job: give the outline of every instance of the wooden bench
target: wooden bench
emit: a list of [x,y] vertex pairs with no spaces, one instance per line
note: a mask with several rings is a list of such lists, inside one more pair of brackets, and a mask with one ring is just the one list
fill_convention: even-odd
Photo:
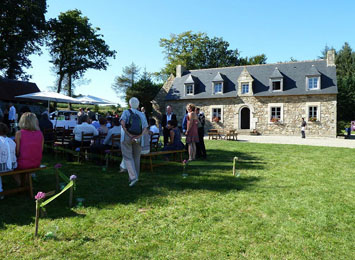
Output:
[[236,130],[229,130],[226,135],[225,138],[226,140],[230,140],[237,141],[237,137],[238,133],[237,134]]
[[28,191],[31,199],[33,199],[33,188],[31,174],[38,171],[43,170],[47,168],[45,165],[41,165],[41,166],[37,168],[25,169],[17,170],[6,172],[2,172],[0,173],[0,177],[14,175],[20,174],[25,176],[23,183],[24,184],[20,187],[15,188],[0,192],[0,196],[3,195],[12,194],[21,192]]
[[175,154],[179,156],[180,154],[180,160],[182,163],[183,159],[183,153],[187,152],[186,151],[185,149],[182,150],[162,151],[151,152],[147,154],[142,154],[141,157],[148,157],[149,159],[149,164],[151,172],[153,172],[153,167],[154,167],[167,164],[170,161],[168,161],[161,163],[157,163],[153,164],[153,162],[152,158],[156,156],[162,155]]
[[217,129],[210,129],[208,132],[208,138],[214,140],[221,139],[221,135]]

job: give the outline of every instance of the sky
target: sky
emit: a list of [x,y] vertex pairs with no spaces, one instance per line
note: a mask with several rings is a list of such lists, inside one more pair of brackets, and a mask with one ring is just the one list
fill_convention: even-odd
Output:
[[[111,49],[117,51],[116,59],[109,58],[109,66],[106,71],[89,70],[85,73],[84,79],[77,83],[75,94],[88,94],[107,99],[125,106],[124,101],[118,97],[111,87],[114,81],[115,77],[122,74],[122,69],[133,62],[140,67],[142,71],[153,72],[160,71],[166,62],[158,41],[162,38],[169,38],[171,34],[178,34],[190,30],[194,32],[204,32],[210,37],[221,37],[230,44],[230,49],[238,49],[242,56],[252,56],[264,53],[267,57],[267,63],[275,63],[281,61],[289,61],[291,57],[298,60],[310,60],[317,59],[326,45],[333,47],[338,51],[346,41],[355,50],[355,20],[354,16],[355,0],[340,0],[336,1],[324,0],[299,0],[295,1],[275,0],[220,0],[216,1],[208,0],[171,1],[167,0],[59,0],[47,0],[47,8],[46,19],[55,18],[62,12],[74,9],[80,10],[84,16],[87,16],[94,27],[99,27],[104,39]],[[42,56],[31,55],[32,67],[26,71],[32,76],[31,81],[36,83],[42,91],[48,91],[50,87],[55,85],[56,77],[51,69],[50,56],[44,46]]]

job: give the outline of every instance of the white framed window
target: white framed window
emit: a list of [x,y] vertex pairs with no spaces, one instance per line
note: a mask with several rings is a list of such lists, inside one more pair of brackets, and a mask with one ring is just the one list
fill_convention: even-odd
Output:
[[268,106],[268,122],[271,123],[282,123],[283,121],[283,104],[281,103],[270,103]]
[[271,89],[273,92],[282,91],[283,91],[283,79],[271,79],[270,86],[271,84]]
[[242,83],[241,88],[241,94],[248,94],[249,92],[249,83]]
[[307,77],[306,78],[306,84],[307,90],[316,90],[320,89],[320,76],[310,77],[311,76]]
[[215,105],[217,106],[212,106],[211,109],[211,114],[210,112],[211,117],[210,118],[211,122],[216,122],[217,117],[219,122],[223,122],[223,105]]
[[307,107],[306,106],[307,116],[306,120],[310,122],[313,122],[320,121],[320,102],[310,102],[306,103]]
[[216,94],[222,94],[223,92],[223,82],[214,82],[213,85],[213,93]]
[[194,93],[194,84],[186,84],[185,86],[186,90],[185,91],[186,95],[193,95]]

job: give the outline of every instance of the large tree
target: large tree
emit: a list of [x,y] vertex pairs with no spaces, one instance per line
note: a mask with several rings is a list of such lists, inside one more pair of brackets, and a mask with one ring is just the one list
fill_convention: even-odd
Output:
[[69,97],[72,95],[72,87],[73,81],[82,78],[85,72],[89,69],[106,70],[108,65],[108,57],[115,57],[116,52],[109,49],[109,47],[102,38],[102,35],[97,32],[101,29],[100,28],[92,26],[87,17],[82,15],[81,11],[75,9],[60,14],[58,18],[50,19],[49,22],[49,29],[48,44],[52,58],[51,62],[53,63],[58,77],[57,93],[62,92],[62,84],[65,77],[67,78],[67,85]]
[[218,67],[234,66],[239,65],[258,64],[266,62],[266,57],[264,54],[253,57],[241,59],[239,57],[239,53],[237,49],[229,49],[230,44],[222,38],[215,37],[211,38],[205,33],[195,33],[188,31],[177,35],[173,33],[168,40],[164,38],[160,39],[160,45],[163,49],[167,63],[160,73],[163,77],[163,78],[175,72],[176,65],[180,64],[189,69],[198,69]]
[[46,23],[44,14],[46,13],[46,0],[0,0],[0,71],[2,75],[8,78],[13,79],[21,78],[26,80],[31,77],[24,72],[25,68],[31,67],[31,61],[27,58],[34,53],[40,53],[40,46],[42,45],[44,33],[46,29]]
[[145,72],[144,72],[137,82],[134,83],[131,87],[127,88],[126,94],[126,98],[127,104],[131,97],[136,97],[138,98],[140,102],[140,106],[146,107],[145,108],[147,113],[150,114],[152,111],[152,106],[151,102],[157,94],[159,91],[161,87],[161,85],[153,82],[149,73]]
[[131,88],[140,77],[140,68],[133,62],[128,66],[124,66],[122,74],[116,77],[112,86],[112,89],[116,92],[119,97],[126,97],[126,95],[127,89]]
[[338,96],[338,119],[348,121],[355,120],[355,53],[347,42],[343,47],[337,52],[336,57],[337,74]]
[[136,97],[140,100],[140,105],[145,107],[147,112],[150,113],[152,110],[152,104],[150,103],[159,91],[161,87],[161,84],[157,84],[153,82],[150,74],[145,71],[140,75],[140,69],[137,65],[133,63],[128,66],[124,67],[122,74],[116,77],[112,86],[115,91],[119,97],[124,97],[127,104],[131,97]]

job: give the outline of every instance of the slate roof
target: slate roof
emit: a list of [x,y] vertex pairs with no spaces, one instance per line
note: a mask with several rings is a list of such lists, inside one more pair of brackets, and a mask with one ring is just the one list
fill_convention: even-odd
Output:
[[278,68],[279,67],[275,67],[275,69],[271,75],[270,74],[270,78],[283,78],[283,77]]
[[40,90],[35,83],[5,79],[4,78],[0,78],[0,100],[5,101],[19,101],[19,99],[15,98],[15,96],[32,93],[36,92],[40,92]]
[[[175,78],[165,100],[193,99],[222,98],[231,97],[237,97],[238,78],[245,67],[253,78],[253,90],[254,96],[273,96],[296,95],[323,94],[337,94],[336,73],[336,68],[332,66],[327,67],[326,60],[315,60],[311,61],[307,61],[283,63],[258,65],[241,66],[218,68],[195,70],[184,72],[183,76],[179,78]],[[269,87],[269,82],[270,76],[274,74],[276,66],[283,78],[283,91],[275,92],[270,92]],[[315,72],[314,69],[321,75],[321,90],[306,90],[306,77]],[[215,78],[218,73],[223,74],[224,88],[224,94],[212,94],[212,85]],[[184,96],[184,83],[190,75],[194,78],[195,86],[195,95]]]

